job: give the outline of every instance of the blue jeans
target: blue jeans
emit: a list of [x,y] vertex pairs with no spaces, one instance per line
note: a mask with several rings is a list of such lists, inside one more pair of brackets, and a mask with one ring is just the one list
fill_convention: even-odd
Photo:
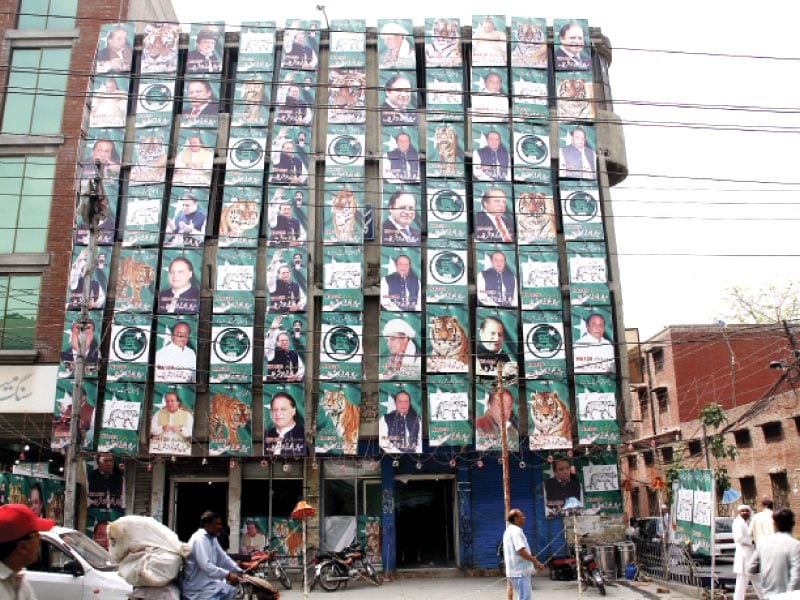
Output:
[[525,576],[515,577],[509,577],[516,596],[518,600],[532,600],[532,593],[531,578],[529,574]]

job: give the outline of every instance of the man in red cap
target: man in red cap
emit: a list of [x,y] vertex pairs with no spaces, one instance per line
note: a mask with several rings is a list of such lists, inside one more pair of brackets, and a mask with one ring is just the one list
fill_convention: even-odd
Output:
[[22,577],[21,569],[37,561],[40,550],[40,541],[39,532],[50,530],[55,524],[54,520],[39,518],[24,504],[7,504],[0,507],[0,598],[15,598],[19,600],[35,600],[35,596],[30,586]]

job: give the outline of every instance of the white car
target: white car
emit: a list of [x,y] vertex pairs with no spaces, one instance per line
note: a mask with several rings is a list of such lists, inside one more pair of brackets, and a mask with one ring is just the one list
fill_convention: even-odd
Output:
[[133,588],[117,573],[117,565],[113,563],[110,554],[97,543],[82,533],[75,530],[61,527],[54,527],[51,531],[41,532],[41,552],[39,561],[27,567],[26,579],[33,588],[38,600],[126,600]]

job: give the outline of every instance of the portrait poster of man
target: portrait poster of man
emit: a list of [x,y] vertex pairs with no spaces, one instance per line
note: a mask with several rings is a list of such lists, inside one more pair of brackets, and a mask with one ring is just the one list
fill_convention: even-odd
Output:
[[381,131],[382,141],[382,148],[386,149],[382,157],[381,167],[383,180],[387,183],[398,184],[419,183],[421,175],[420,170],[419,138],[417,127],[383,127]]
[[427,121],[435,121],[442,120],[460,122],[464,120],[464,76],[461,68],[447,68],[445,69],[430,69],[426,71],[426,105],[425,109]]
[[292,320],[289,315],[278,314],[266,325],[264,335],[264,382],[303,382],[306,371],[305,363],[306,357],[293,348],[292,340],[293,332]]
[[422,419],[421,384],[408,382],[401,383],[381,383],[379,387],[379,444],[381,449],[388,453],[421,453],[423,432]]
[[529,418],[529,442],[531,449],[540,450],[560,449],[569,450],[573,448],[572,435],[572,406],[569,395],[569,391],[566,379],[539,379],[526,382],[527,407]]
[[472,29],[472,64],[478,66],[506,66],[508,62],[508,50],[506,34],[506,17],[501,15],[493,15],[491,16],[473,16]]
[[292,249],[278,248],[267,250],[267,289],[268,293],[267,308],[270,313],[289,313],[304,312],[307,308],[306,269],[294,269]]
[[312,123],[314,115],[314,107],[316,96],[316,86],[307,87],[304,82],[306,71],[280,71],[280,82],[277,87],[275,123],[281,125],[306,126]]
[[516,184],[514,187],[515,199],[517,234],[517,238],[519,246],[534,245],[552,245],[556,243],[557,235],[557,220],[552,188],[548,186],[539,186]]
[[548,72],[544,70],[515,68],[513,72],[513,83],[511,87],[513,115],[515,117],[527,118],[547,119],[549,114],[548,99]]
[[248,554],[262,550],[269,547],[265,533],[268,532],[267,526],[268,520],[268,516],[245,516],[242,520],[243,524],[240,533],[240,541],[239,552],[242,554]]
[[131,161],[132,166],[129,181],[130,185],[160,184],[166,182],[166,171],[169,148],[170,132],[169,127],[151,127],[136,130]]
[[81,179],[94,178],[96,171],[96,161],[101,162],[104,184],[108,182],[115,182],[119,179],[123,149],[124,128],[99,128],[89,130],[85,144],[83,158],[81,165]]
[[261,187],[233,186],[226,185],[224,190],[218,235],[218,245],[222,248],[257,248],[258,240],[262,202]]
[[366,21],[362,19],[333,19],[330,26],[330,42],[329,67],[333,68],[350,67],[366,67]]
[[518,17],[512,17],[511,22],[511,67],[517,67],[542,69],[546,70],[548,66],[549,56],[547,44],[547,26],[546,19],[540,18]]
[[571,311],[572,315],[573,365],[576,373],[592,373],[613,374],[616,370],[615,358],[614,329],[611,310],[611,306],[573,306]]
[[132,66],[133,50],[133,44],[135,33],[133,23],[110,23],[101,25],[95,59],[94,72],[98,74],[114,74],[118,73],[129,74]]
[[115,455],[136,456],[139,448],[139,428],[143,411],[145,395],[145,386],[141,383],[121,382],[108,382],[105,388],[101,425],[98,441],[98,452],[110,452]]
[[118,381],[145,382],[147,377],[151,330],[153,322],[153,318],[151,314],[125,312],[115,312],[113,318],[111,329],[111,342],[109,346],[109,357],[106,374],[107,381]]
[[428,304],[426,308],[427,330],[427,338],[426,367],[428,373],[468,373],[471,357],[471,345],[468,333],[470,329],[466,303],[461,305]]
[[524,310],[558,310],[562,308],[562,300],[560,290],[559,259],[557,249],[552,246],[520,246],[518,252],[520,270],[521,306]]
[[582,71],[591,70],[590,37],[588,25],[588,21],[584,19],[567,20],[563,19],[554,19],[553,24],[555,51],[555,70],[560,71]]
[[178,146],[175,158],[175,168],[172,181],[174,185],[179,185],[201,187],[210,187],[212,174],[217,135],[216,130],[207,130],[183,128],[178,133]]
[[152,313],[154,304],[158,254],[158,248],[124,248],[120,251],[117,266],[117,272],[115,302],[115,312],[129,312]]
[[254,325],[252,314],[228,315],[215,314],[212,318],[211,335],[211,346],[209,370],[209,382],[214,383],[247,383],[253,380],[253,371]]
[[428,17],[425,21],[425,64],[427,68],[436,67],[461,67],[462,63],[461,44],[461,26],[459,18],[438,17],[434,18]]
[[471,108],[470,112],[474,122],[491,122],[506,121],[509,114],[509,87],[505,68],[473,66],[472,71]]
[[596,182],[588,182],[561,180],[559,186],[561,205],[561,212],[564,235],[567,241],[601,241],[606,237],[603,223],[602,206]]
[[[270,182],[287,185],[307,185],[298,181],[292,182],[291,179],[296,179],[308,173],[310,163],[309,156],[311,148],[312,131],[310,127],[284,125],[277,129],[273,129],[270,150],[270,169],[274,171],[270,173]],[[290,158],[297,158],[299,166],[296,161],[292,161],[294,166],[289,163]]]
[[189,50],[186,60],[186,73],[222,73],[222,57],[225,38],[225,22],[215,22],[213,23],[193,23],[190,34]]
[[225,314],[252,313],[255,309],[256,263],[257,258],[251,250],[236,248],[220,248],[217,252],[217,259],[215,275],[215,283],[212,310],[214,314]]
[[570,304],[587,306],[596,305],[611,305],[611,300],[607,273],[608,269],[605,248],[605,244],[601,242],[569,242],[567,246],[567,260],[569,269],[570,291]]
[[269,191],[270,195],[267,202],[267,217],[265,221],[266,235],[269,246],[284,247],[304,247],[308,239],[308,199],[309,189],[301,186],[296,187],[292,186],[282,187],[272,186]]
[[151,409],[151,417],[149,433],[149,453],[155,455],[184,456],[191,456],[192,435],[194,422],[194,410],[196,398],[196,390],[194,385],[175,385],[158,383],[153,386],[153,397]]
[[579,472],[568,457],[563,455],[555,455],[551,463],[551,472],[547,478],[548,472],[543,473],[546,478],[543,485],[546,518],[562,518],[562,508],[567,499],[571,497],[583,502],[583,490],[581,481],[576,474]]
[[514,308],[519,306],[519,283],[517,275],[516,252],[513,248],[505,244],[476,244],[476,283],[478,304],[482,306]]
[[561,311],[545,310],[527,310],[522,312],[525,376],[530,379],[566,377],[567,373],[566,348],[566,341]]
[[89,128],[104,128],[125,127],[128,102],[128,94],[130,86],[130,77],[116,75],[102,77],[97,76],[94,82],[90,105]]
[[328,123],[364,123],[366,119],[366,69],[362,67],[355,67],[330,69],[328,76]]
[[430,304],[467,304],[468,292],[468,266],[467,245],[466,241],[461,241],[445,239],[428,240],[427,247],[427,277],[425,287],[425,303]]
[[346,311],[363,311],[363,295],[362,284],[364,273],[364,247],[360,245],[350,245],[344,246],[323,246],[323,294],[322,303],[323,311],[329,312],[341,310]]
[[[103,310],[106,304],[107,290],[110,266],[110,260],[106,259],[104,263],[99,264],[96,256],[92,264],[90,251],[89,247],[75,246],[72,251],[72,258],[69,276],[66,309],[70,311],[79,311],[85,303],[87,310]],[[86,288],[85,276],[93,266],[88,285],[88,294],[85,294]]]
[[473,231],[475,241],[481,243],[491,242],[508,244],[514,242],[516,234],[514,219],[514,199],[511,185],[503,183],[490,183],[476,182],[473,186]]
[[300,355],[305,355],[307,344],[307,337],[309,332],[308,325],[307,315],[303,314],[295,314],[287,318],[287,323],[285,327],[290,334],[290,348]]
[[271,97],[271,73],[265,72],[246,72],[238,75],[236,80],[231,118],[231,126],[238,127],[267,127],[269,120],[269,105]]
[[252,419],[253,409],[252,389],[249,385],[233,384],[220,384],[214,383],[209,386],[209,456],[251,456],[253,443],[252,436],[253,423]]
[[138,80],[134,105],[135,115],[135,128],[169,126],[172,122],[174,100],[175,102],[175,80],[167,77],[145,77]]
[[198,248],[203,246],[206,231],[209,200],[209,190],[204,188],[195,188],[172,186],[170,196],[170,205],[168,209],[168,216],[165,226],[165,237],[164,246],[173,248]]
[[319,378],[326,380],[337,380],[360,381],[362,376],[363,350],[362,340],[363,336],[363,313],[357,312],[323,312],[321,316],[320,328],[321,342],[319,372]]
[[379,377],[380,381],[419,380],[421,376],[422,353],[421,319],[420,313],[405,313],[401,315],[383,310],[380,314],[379,362]]
[[159,185],[129,187],[123,198],[122,240],[122,247],[155,246],[159,244],[160,236],[161,208],[165,194],[165,184]]
[[564,179],[597,180],[596,131],[594,125],[581,123],[559,123],[559,177]]
[[510,129],[507,125],[498,123],[494,124],[476,122],[472,127],[473,167],[473,178],[479,181],[502,182],[511,181],[512,158],[509,150],[511,138]]
[[[363,179],[365,175],[366,135],[366,124],[331,124],[326,127],[325,159],[326,181],[357,181]],[[287,182],[291,183],[302,183],[300,182]]]
[[416,70],[414,31],[413,21],[409,19],[378,19],[377,23],[378,39],[378,57],[379,69]]
[[167,249],[162,251],[161,274],[159,282],[158,309],[158,314],[195,314],[199,312],[200,293],[202,272],[202,254],[201,250],[185,249],[181,250]]
[[[66,448],[71,444],[70,437],[70,422],[73,411],[73,381],[60,379],[56,383],[55,399],[53,417],[53,424],[50,449],[57,450]],[[95,418],[95,408],[97,404],[98,392],[98,383],[95,379],[84,381],[79,413],[79,430],[81,449],[90,449],[94,448]]]
[[[99,219],[95,242],[99,246],[113,246],[116,236],[116,229],[119,188],[117,181],[104,181],[103,188],[105,195],[101,201],[107,206],[107,213]],[[83,246],[89,246],[89,225],[84,220],[76,206],[80,203],[80,198],[76,197],[75,226],[74,245]],[[29,165],[28,171],[33,171]]]
[[519,451],[519,416],[517,407],[519,390],[516,386],[506,386],[500,391],[495,388],[494,382],[483,382],[477,381],[475,385],[476,417],[475,421],[476,437],[476,450],[483,451],[502,450],[501,430],[505,429],[507,447],[509,451]]
[[264,385],[263,396],[264,401],[263,412],[264,456],[302,456],[306,454],[305,405],[305,398],[304,387],[302,383],[272,383]]
[[105,452],[97,454],[95,458],[87,458],[81,462],[86,474],[87,532],[101,546],[108,543],[107,530],[108,523],[117,519],[125,514],[125,488],[124,465],[121,458]]
[[385,246],[409,247],[421,245],[422,227],[421,219],[422,211],[419,186],[387,184],[383,186],[382,199],[383,204],[382,209],[383,218],[381,226],[381,243]]
[[430,447],[449,446],[460,446],[473,443],[473,427],[470,418],[470,393],[469,384],[462,375],[428,375],[427,380],[427,395],[429,422],[428,428],[429,434],[429,443]]
[[339,455],[355,455],[357,450],[361,409],[361,385],[353,383],[342,383],[320,382],[319,387],[319,396],[316,420],[315,452],[320,454]]
[[[101,357],[99,344],[102,322],[102,313],[98,311],[93,311],[86,322],[82,324],[80,312],[65,312],[65,322],[63,332],[58,378],[73,378],[79,351],[83,351],[84,361],[84,377],[95,379],[98,375],[98,368]],[[83,332],[81,339],[81,329]]]
[[582,119],[594,119],[596,115],[591,72],[556,72],[557,115],[559,119],[569,120]]
[[319,40],[320,22],[303,20],[287,19],[284,31],[282,61],[282,67],[297,70],[316,70],[318,65]]
[[362,244],[364,232],[363,221],[364,195],[364,188],[362,183],[352,183],[336,184],[330,183],[325,186],[324,195],[322,233],[322,240],[324,244]]
[[196,355],[197,341],[197,320],[195,316],[183,317],[162,316],[158,318],[156,344],[154,381],[159,382],[182,383],[194,383],[196,379],[197,359]]
[[[232,127],[229,133],[225,185],[243,185],[261,187],[264,176],[264,169],[267,156],[267,129],[261,128]],[[293,175],[289,176],[290,182],[303,184],[307,182],[307,172],[303,173],[296,171]]]
[[221,80],[217,77],[210,77],[206,75],[187,76],[184,84],[182,109],[180,119],[180,127],[185,128],[216,128],[219,120],[219,103],[221,87]]
[[619,444],[620,435],[617,412],[616,387],[614,375],[575,375],[576,401],[576,413],[578,421],[578,444]]
[[426,180],[426,218],[428,239],[443,239],[464,240],[467,236],[467,198],[464,180]]
[[239,35],[239,57],[236,71],[240,74],[245,73],[262,72],[267,73],[273,71],[275,66],[274,56],[277,27],[275,21],[265,21],[251,22],[242,22]]
[[516,310],[499,309],[478,307],[476,311],[476,333],[475,337],[476,343],[475,374],[479,376],[497,377],[497,363],[503,362],[503,377],[513,376],[518,373],[517,344],[517,333],[518,318]]
[[439,121],[437,122],[428,122],[426,126],[427,177],[463,178],[465,174],[464,157],[464,123]]
[[381,247],[381,256],[380,304],[383,310],[420,312],[421,308],[424,289],[422,285],[421,275],[421,252],[419,248],[402,248]]
[[381,124],[391,126],[416,125],[419,117],[418,110],[418,90],[416,84],[414,72],[402,71],[379,71]]
[[144,34],[142,42],[143,51],[140,60],[140,73],[145,74],[160,73],[175,74],[177,70],[179,44],[181,33],[181,28],[179,23],[153,22],[144,24]]

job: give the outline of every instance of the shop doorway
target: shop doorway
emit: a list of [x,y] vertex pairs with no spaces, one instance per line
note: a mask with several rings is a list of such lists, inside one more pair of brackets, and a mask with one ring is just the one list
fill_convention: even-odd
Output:
[[[170,521],[172,529],[176,532],[180,540],[186,542],[200,526],[200,517],[207,509],[221,514],[223,524],[227,524],[227,514],[228,484],[227,480],[219,481],[179,481],[174,482],[172,489],[173,495],[171,502],[172,513]],[[230,533],[226,530],[220,536],[220,542],[223,548],[228,548],[227,538]]]
[[399,476],[394,483],[394,501],[396,525],[397,568],[451,568],[456,566],[454,514],[454,479],[441,476]]

